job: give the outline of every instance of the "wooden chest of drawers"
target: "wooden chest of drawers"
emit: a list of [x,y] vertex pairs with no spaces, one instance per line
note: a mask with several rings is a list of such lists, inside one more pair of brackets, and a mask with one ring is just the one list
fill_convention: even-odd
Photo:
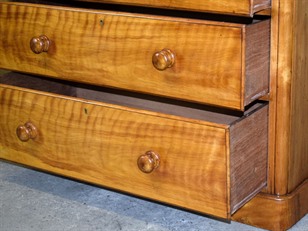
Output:
[[[308,159],[307,130],[307,71],[306,50],[307,30],[300,21],[308,18],[305,6],[284,31],[281,27],[289,9],[297,9],[304,1],[288,5],[276,0],[242,1],[177,1],[169,5],[162,1],[112,0],[85,4],[80,1],[74,1],[74,5],[57,6],[56,2],[49,1],[43,5],[24,3],[0,3],[0,33],[7,35],[0,40],[0,68],[39,76],[32,76],[13,72],[0,77],[0,129],[0,157],[3,159],[151,199],[221,218],[238,220],[253,225],[270,229],[287,229],[308,211],[307,163]],[[293,27],[294,23],[303,30],[302,36]],[[253,15],[262,10],[258,17]],[[294,30],[294,36],[287,35]],[[160,11],[156,8],[169,9]],[[281,51],[282,46],[288,50]]]

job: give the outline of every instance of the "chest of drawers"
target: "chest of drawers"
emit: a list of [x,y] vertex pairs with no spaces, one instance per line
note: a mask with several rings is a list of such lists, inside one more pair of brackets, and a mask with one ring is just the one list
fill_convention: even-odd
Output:
[[[170,4],[163,1],[116,1],[77,2],[60,6],[54,1],[37,1],[40,5],[25,3],[0,3],[0,32],[5,35],[0,42],[0,67],[14,72],[3,75],[0,80],[1,121],[0,156],[3,159],[158,201],[221,218],[230,219],[269,229],[287,229],[307,212],[308,206],[307,165],[308,159],[307,114],[307,30],[303,22],[307,21],[307,4],[303,1],[285,3],[277,1],[178,1]],[[290,10],[299,10],[295,17]]]

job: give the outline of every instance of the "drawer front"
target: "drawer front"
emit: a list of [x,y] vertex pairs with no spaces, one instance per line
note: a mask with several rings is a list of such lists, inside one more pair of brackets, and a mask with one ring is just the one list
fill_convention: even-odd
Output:
[[[148,111],[66,97],[9,87],[0,87],[0,158],[20,163],[44,170],[152,199],[215,216],[227,218],[242,205],[265,186],[266,180],[267,107],[263,107],[245,118],[245,120],[230,124],[218,124]],[[151,151],[159,156],[158,162],[155,155]],[[142,172],[139,168],[138,163],[143,168]],[[152,171],[150,174],[143,171]]]
[[[268,92],[269,56],[269,20],[249,25],[224,23],[187,19],[179,19],[163,17],[127,15],[107,12],[91,12],[87,10],[19,5],[2,3],[1,7],[0,22],[0,33],[4,35],[0,41],[0,67],[8,69],[99,85],[164,96],[243,110],[246,105]],[[34,50],[40,49],[41,53],[36,55],[30,48],[30,39]]]
[[182,0],[172,1],[172,4],[168,1],[160,0],[153,1],[139,0],[86,0],[89,2],[115,3],[118,4],[127,4],[143,6],[156,7],[171,9],[191,10],[196,11],[201,11],[219,13],[228,14],[247,15],[252,16],[256,12],[266,9],[270,8],[271,4],[271,0],[219,0],[221,1],[213,0]]

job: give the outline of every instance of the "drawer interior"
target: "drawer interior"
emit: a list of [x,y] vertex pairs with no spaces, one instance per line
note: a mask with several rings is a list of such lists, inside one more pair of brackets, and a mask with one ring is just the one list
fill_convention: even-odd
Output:
[[80,4],[85,5],[95,4],[114,5],[122,5],[134,7],[140,7],[144,9],[149,8],[153,8],[166,9],[197,12],[205,12],[222,14],[227,15],[238,15],[248,17],[252,17],[254,13],[260,12],[270,8],[271,2],[270,0],[223,0],[219,1],[211,0],[201,0],[179,1],[175,1],[170,4],[169,2],[161,0],[152,1],[138,0],[78,0],[66,1],[52,0],[48,1],[34,0],[18,2],[28,2],[44,4],[57,4],[76,5]]
[[262,19],[270,17],[270,12],[266,10],[263,11],[261,15],[254,15],[254,17],[245,17],[245,15],[231,14],[217,14],[212,12],[206,11],[190,11],[184,10],[180,8],[169,8],[145,7],[141,5],[118,4],[114,2],[102,1],[67,1],[51,0],[47,1],[41,0],[31,0],[27,1],[23,0],[13,1],[14,2],[28,3],[35,4],[61,6],[86,9],[97,9],[114,11],[119,12],[127,12],[139,14],[159,15],[164,16],[169,16],[181,18],[189,18],[207,20],[219,21],[224,22],[243,23],[248,24],[253,22],[257,19]]
[[92,100],[114,105],[119,105],[133,108],[146,110],[188,118],[198,120],[206,121],[219,124],[231,124],[239,120],[244,116],[249,114],[256,109],[260,107],[260,103],[256,103],[252,105],[243,112],[231,110],[224,108],[213,107],[205,105],[170,99],[120,90],[100,87],[59,80],[43,77],[29,75],[13,72],[9,72],[0,76],[0,83],[18,87],[68,96],[88,100]]

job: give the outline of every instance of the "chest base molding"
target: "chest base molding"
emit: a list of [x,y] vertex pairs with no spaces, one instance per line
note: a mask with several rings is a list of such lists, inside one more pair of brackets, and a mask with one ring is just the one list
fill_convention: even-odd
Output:
[[285,230],[290,228],[303,217],[308,213],[308,180],[305,180],[302,184],[297,187],[292,193],[282,196],[270,195],[272,194],[259,193],[258,195],[245,205],[232,216],[232,220],[254,226],[266,229],[273,230]]

